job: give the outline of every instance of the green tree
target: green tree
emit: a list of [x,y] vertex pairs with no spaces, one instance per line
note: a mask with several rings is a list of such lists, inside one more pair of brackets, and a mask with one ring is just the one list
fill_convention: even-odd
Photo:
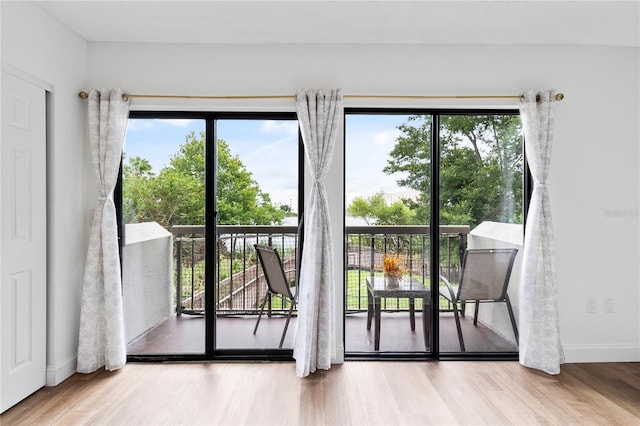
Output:
[[347,209],[347,213],[354,217],[359,217],[364,219],[368,225],[404,225],[411,224],[413,219],[414,214],[403,201],[399,201],[389,204],[385,201],[383,193],[377,193],[366,199],[361,197],[355,198],[351,203]]
[[292,212],[292,208],[288,205],[286,204],[282,204],[278,207],[285,213],[285,216],[291,216],[291,215],[295,216],[295,213]]
[[397,128],[402,132],[396,140],[396,144],[390,153],[390,157],[387,161],[387,166],[382,170],[388,174],[397,174],[401,176],[397,181],[398,185],[417,191],[419,195],[416,201],[407,200],[406,204],[414,213],[414,221],[418,224],[430,223],[430,207],[431,202],[430,189],[431,181],[430,177],[431,157],[430,141],[431,137],[431,117],[427,115],[416,115],[408,117],[408,121]]
[[[157,222],[166,228],[179,224],[204,224],[204,141],[192,132],[186,136],[184,144],[180,146],[178,151],[170,160],[170,165],[163,168],[156,176],[152,171],[149,161],[138,157],[131,158],[123,168],[123,220],[127,223],[135,223],[151,221]],[[202,166],[199,173],[200,163]]]
[[[440,198],[441,224],[468,224],[473,227],[485,220],[508,222],[520,222],[522,218],[522,173],[523,161],[521,127],[519,117],[510,115],[454,115],[441,117],[440,140]],[[417,201],[408,205],[414,210],[417,223],[429,223],[430,206],[431,128],[430,116],[410,116],[408,122],[398,127],[401,133],[396,142],[384,171],[388,174],[400,174],[398,185],[417,190],[420,194]]]
[[285,216],[285,212],[273,206],[269,194],[261,191],[257,183],[253,178],[251,172],[247,170],[237,155],[232,155],[228,145],[224,140],[218,140],[218,171],[217,188],[218,194],[217,201],[218,223],[227,225],[254,224],[258,225],[281,224]]
[[[450,186],[448,181],[444,179],[444,157],[465,157],[466,163],[455,158],[446,164],[450,167],[447,177],[464,175],[466,171],[471,177],[469,184],[462,193],[466,196],[467,205],[465,209],[472,219],[470,224],[474,225],[483,220],[491,220],[510,223],[522,223],[522,176],[524,158],[523,154],[521,122],[519,117],[514,115],[487,114],[474,116],[458,115],[446,116],[442,118],[441,144],[441,192]],[[476,161],[471,160],[469,153],[461,154],[461,150],[473,150]]]
[[123,171],[124,175],[130,178],[133,177],[152,176],[152,166],[148,160],[140,157],[134,157],[129,159],[129,163],[124,165]]
[[[165,167],[155,176],[151,171],[151,167],[148,161],[137,157],[130,159],[123,169],[124,180],[123,191],[124,208],[123,213],[125,223],[156,221],[166,228],[175,225],[197,225],[204,224],[205,214],[205,136],[203,132],[198,135],[191,131],[185,138],[177,153],[171,157],[169,165]],[[219,224],[281,224],[285,213],[272,205],[269,195],[261,191],[257,183],[238,157],[231,154],[228,144],[222,140],[218,140],[218,164],[217,207]]]
[[148,198],[150,194],[148,187],[154,176],[149,161],[140,157],[128,158],[128,163],[123,165],[123,219],[124,223],[133,223],[145,221],[144,216],[145,207],[143,207],[144,200]]

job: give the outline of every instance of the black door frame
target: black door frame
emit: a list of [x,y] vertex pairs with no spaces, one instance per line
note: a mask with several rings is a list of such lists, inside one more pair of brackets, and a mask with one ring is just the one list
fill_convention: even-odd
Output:
[[[195,119],[205,120],[205,246],[216,247],[217,233],[216,201],[217,177],[217,133],[216,124],[218,120],[297,120],[296,112],[238,112],[184,111],[130,111],[129,119]],[[127,355],[127,361],[138,362],[243,360],[256,361],[292,361],[293,349],[216,349],[215,277],[217,276],[216,265],[216,250],[205,250],[205,353]],[[304,212],[304,150],[301,134],[298,130],[298,212]],[[122,174],[121,171],[115,191],[121,249],[124,243],[123,233],[124,227],[122,220]],[[209,305],[215,308],[208,309]]]
[[[487,109],[483,108],[372,108],[358,107],[360,108],[345,108],[343,125],[344,155],[344,172],[346,176],[346,115],[385,115],[431,115],[431,134],[430,147],[432,157],[430,175],[431,180],[430,233],[430,243],[431,253],[430,266],[432,271],[438,271],[439,265],[440,190],[440,117],[447,115],[520,115],[518,108]],[[439,342],[439,311],[438,307],[439,293],[439,286],[432,274],[431,281],[431,306],[437,309],[431,309],[431,352],[383,352],[349,353],[345,351],[345,360],[518,360],[518,352],[485,353],[473,352],[462,352],[440,353]],[[532,189],[531,185],[532,179],[525,155],[523,163],[523,215],[526,221],[526,213],[528,209]],[[345,347],[346,331],[345,327],[346,319],[343,308],[343,347]],[[343,183],[343,194],[346,193],[346,179]],[[346,205],[342,206],[346,217]],[[523,141],[523,156],[524,154],[524,139]]]

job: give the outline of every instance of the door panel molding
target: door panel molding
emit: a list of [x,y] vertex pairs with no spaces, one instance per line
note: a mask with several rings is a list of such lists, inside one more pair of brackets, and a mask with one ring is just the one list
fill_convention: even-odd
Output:
[[45,385],[46,375],[46,316],[47,274],[46,205],[46,143],[47,139],[46,118],[47,95],[44,89],[8,72],[3,63],[2,82],[2,144],[0,148],[0,197],[3,201],[0,211],[0,311],[1,319],[0,342],[0,412],[4,411]]

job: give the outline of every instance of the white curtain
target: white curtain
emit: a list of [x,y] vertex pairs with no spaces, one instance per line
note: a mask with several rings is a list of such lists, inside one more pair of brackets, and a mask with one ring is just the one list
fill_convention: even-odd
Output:
[[533,179],[533,190],[526,222],[520,291],[520,321],[519,358],[522,365],[544,371],[550,374],[558,374],[564,359],[560,338],[554,248],[553,230],[547,181],[551,158],[554,120],[555,92],[549,91],[540,93],[529,92],[525,93],[520,108],[524,130],[526,155]]
[[108,370],[117,370],[126,364],[126,345],[125,341],[119,248],[117,234],[117,221],[113,195],[114,188],[117,181],[129,111],[128,101],[124,101],[120,90],[97,90],[93,89],[89,91],[88,108],[89,137],[98,190],[98,197],[91,228],[89,245],[86,262],[81,304],[77,371],[81,373],[90,373],[104,366]]
[[320,90],[298,90],[296,102],[297,114],[312,181],[308,204],[305,209],[304,246],[299,281],[297,329],[293,355],[296,360],[296,376],[301,377],[307,376],[318,369],[329,369],[334,348],[335,313],[334,300],[335,288],[332,240],[327,193],[324,182],[331,163],[340,121],[342,117],[342,91],[338,89],[327,92]]

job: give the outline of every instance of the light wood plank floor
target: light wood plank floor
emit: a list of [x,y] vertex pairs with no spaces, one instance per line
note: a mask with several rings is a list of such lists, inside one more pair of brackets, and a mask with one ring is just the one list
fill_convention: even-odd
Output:
[[21,424],[52,425],[203,425],[208,424],[235,425],[342,425],[513,424],[518,425],[555,424],[640,425],[640,363],[572,364],[563,365],[561,374],[552,376],[522,367],[516,362],[453,362],[349,362],[301,379],[295,377],[294,363],[232,363],[130,364],[118,372],[101,371],[88,375],[75,375],[58,386],[43,389],[0,416],[2,426]]

